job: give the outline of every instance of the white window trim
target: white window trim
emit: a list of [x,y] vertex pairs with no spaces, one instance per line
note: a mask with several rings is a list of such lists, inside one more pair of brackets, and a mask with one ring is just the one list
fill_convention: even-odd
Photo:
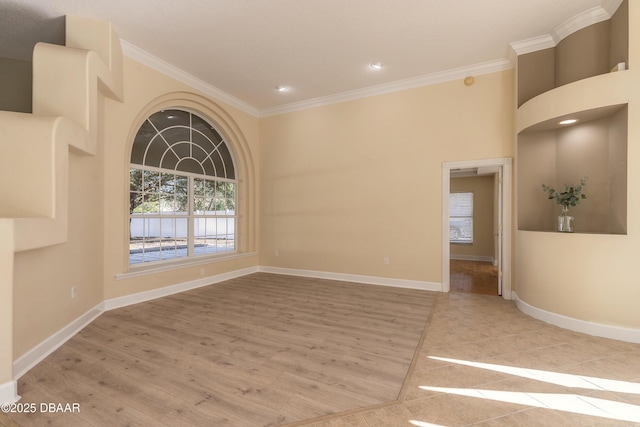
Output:
[[[156,216],[148,216],[152,218],[187,218],[188,222],[188,233],[187,237],[188,245],[188,251],[186,257],[164,259],[156,261],[151,261],[132,264],[130,260],[130,245],[127,254],[127,261],[130,271],[146,269],[145,267],[153,268],[157,266],[174,265],[180,266],[194,260],[199,260],[204,257],[210,261],[219,258],[227,258],[231,255],[236,255],[238,251],[238,245],[237,232],[234,232],[234,249],[217,253],[197,255],[194,254],[194,241],[195,237],[193,231],[194,219],[200,217],[215,217],[196,214],[193,209],[194,205],[193,178],[202,178],[217,181],[234,183],[236,188],[234,204],[236,207],[234,215],[218,215],[214,218],[230,218],[234,219],[234,228],[238,225],[239,217],[237,208],[238,204],[238,181],[234,179],[223,178],[212,176],[142,165],[134,163],[129,163],[129,170],[134,169],[185,176],[189,179],[188,210],[187,215],[164,215],[160,213]],[[130,212],[128,215],[129,220],[134,217]]]
[[122,280],[154,274],[162,272],[208,264],[233,260],[257,256],[259,252],[239,252],[231,252],[209,255],[204,255],[188,258],[179,258],[179,259],[129,265],[129,271],[125,273],[115,274],[114,276],[116,280]]

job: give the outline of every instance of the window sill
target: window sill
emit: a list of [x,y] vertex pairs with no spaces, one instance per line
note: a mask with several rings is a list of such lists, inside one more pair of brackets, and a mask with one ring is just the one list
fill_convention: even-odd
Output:
[[240,253],[236,252],[228,255],[220,255],[199,257],[196,259],[183,259],[172,261],[163,262],[159,264],[149,265],[141,265],[131,266],[128,272],[114,275],[116,280],[122,280],[168,271],[194,266],[250,257],[259,254],[256,252],[250,252]]

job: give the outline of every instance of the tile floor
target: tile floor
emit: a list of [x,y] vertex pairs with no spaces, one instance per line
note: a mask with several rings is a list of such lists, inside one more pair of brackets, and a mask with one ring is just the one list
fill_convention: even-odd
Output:
[[512,426],[640,426],[640,345],[590,336],[559,328],[534,319],[520,312],[513,303],[494,296],[460,293],[451,293],[440,296],[399,399],[384,405],[290,425],[316,427],[474,426],[487,427]]

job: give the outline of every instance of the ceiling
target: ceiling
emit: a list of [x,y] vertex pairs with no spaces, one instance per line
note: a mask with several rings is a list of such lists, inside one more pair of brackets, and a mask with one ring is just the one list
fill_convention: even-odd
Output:
[[[121,38],[125,55],[145,62],[249,112],[259,116],[319,103],[327,103],[472,75],[509,68],[510,43],[548,36],[564,23],[579,16],[588,18],[604,11],[610,15],[620,5],[620,0],[252,0],[0,0],[0,57],[29,60],[34,44],[39,41],[64,44],[64,15],[69,14],[110,21]],[[385,65],[381,70],[372,70],[369,65],[377,60]],[[281,93],[275,88],[285,84],[289,90]]]

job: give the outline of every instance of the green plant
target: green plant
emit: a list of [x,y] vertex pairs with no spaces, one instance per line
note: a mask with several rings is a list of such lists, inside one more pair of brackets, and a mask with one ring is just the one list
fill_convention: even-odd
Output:
[[564,191],[559,191],[544,184],[542,184],[543,191],[548,193],[548,199],[554,199],[558,205],[562,205],[564,210],[568,209],[569,206],[577,206],[581,200],[588,198],[582,191],[587,182],[587,176],[584,176],[581,180],[579,185],[565,185]]

